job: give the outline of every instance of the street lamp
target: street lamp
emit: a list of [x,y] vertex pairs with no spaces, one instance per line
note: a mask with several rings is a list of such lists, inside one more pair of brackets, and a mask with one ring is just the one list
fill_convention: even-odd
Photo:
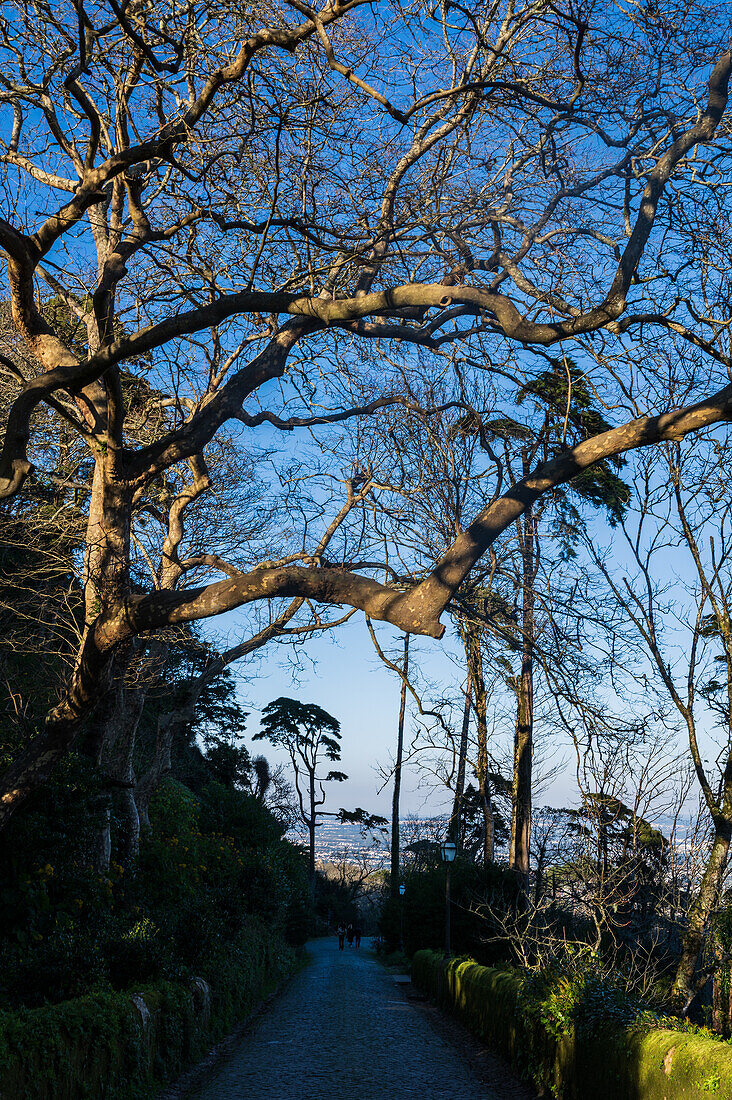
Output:
[[400,906],[400,951],[403,952],[404,950],[403,923],[404,925],[404,898],[406,887],[404,883],[399,884]]
[[440,847],[442,860],[446,866],[446,904],[445,927],[445,950],[448,957],[451,955],[451,929],[450,925],[451,909],[450,884],[450,871],[451,863],[455,860],[457,852],[457,846],[454,841],[447,839],[441,843]]

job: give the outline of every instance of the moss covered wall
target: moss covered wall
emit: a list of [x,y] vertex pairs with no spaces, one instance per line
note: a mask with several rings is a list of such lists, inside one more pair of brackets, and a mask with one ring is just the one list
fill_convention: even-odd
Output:
[[0,1100],[139,1100],[150,1097],[185,1068],[200,1059],[214,1043],[231,1030],[295,965],[295,954],[284,941],[255,926],[247,931],[245,949],[238,943],[237,964],[208,983],[198,979],[186,984],[164,983],[127,993],[112,993],[84,997],[47,1007],[0,1014]]
[[414,955],[412,980],[510,1061],[526,1079],[533,1079],[542,1092],[563,1100],[683,1100],[713,1096],[721,1100],[732,1100],[732,1045],[703,1036],[668,1030],[634,1031],[608,1030],[580,1040],[570,1031],[558,1034],[538,1018],[529,1016],[520,1002],[520,983],[513,975],[457,960],[446,962],[435,952],[423,951]]

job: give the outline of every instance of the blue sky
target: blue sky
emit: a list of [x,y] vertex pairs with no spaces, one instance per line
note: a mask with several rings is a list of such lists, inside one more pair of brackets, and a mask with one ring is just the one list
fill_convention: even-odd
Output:
[[[248,749],[289,764],[286,757],[264,742],[251,742],[251,736],[259,729],[259,712],[268,702],[282,695],[316,703],[340,720],[342,731],[342,768],[349,776],[347,783],[330,785],[328,809],[360,807],[388,816],[391,811],[391,783],[378,794],[383,782],[376,773],[377,764],[387,765],[395,748],[401,683],[395,673],[383,666],[374,649],[361,614],[331,633],[309,639],[295,670],[292,665],[293,653],[290,646],[270,643],[261,653],[249,676],[243,667],[233,669],[239,676],[239,692],[243,708],[249,712],[246,728]],[[442,693],[450,682],[457,683],[460,674],[449,658],[454,643],[449,636],[445,642],[412,638],[412,661],[420,661],[423,671],[437,683],[437,690]],[[427,788],[419,788],[416,768],[405,767],[402,802],[404,812],[437,814],[445,807],[442,799]],[[402,645],[398,632],[377,623],[378,640],[391,652]],[[415,728],[415,706],[408,704],[405,741]],[[234,638],[235,623],[232,615],[226,625]],[[432,700],[425,694],[425,706]]]

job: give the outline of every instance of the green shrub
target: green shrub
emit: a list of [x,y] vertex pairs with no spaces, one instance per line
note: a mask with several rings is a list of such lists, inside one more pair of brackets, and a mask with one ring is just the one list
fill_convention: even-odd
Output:
[[[458,859],[451,866],[451,888],[452,902],[451,941],[456,953],[469,953],[486,965],[494,965],[506,958],[510,950],[508,944],[500,942],[499,930],[491,916],[491,912],[505,912],[517,905],[518,889],[516,876],[495,864],[483,867],[464,859]],[[397,898],[388,897],[384,903],[379,921],[379,933],[389,951],[398,947],[403,932],[404,951],[409,955],[426,948],[434,948],[444,942],[445,928],[445,865],[438,864],[407,874],[404,895]]]
[[[299,944],[305,941],[312,920],[305,864],[297,850],[282,838],[282,826],[250,795],[210,781],[198,796],[174,779],[163,782],[153,798],[150,811],[152,829],[142,837],[138,867],[134,869],[112,862],[109,871],[97,874],[90,865],[96,819],[90,812],[91,801],[99,795],[81,763],[69,767],[63,781],[70,786],[48,794],[48,805],[62,817],[69,811],[69,828],[50,821],[42,803],[31,804],[31,812],[11,822],[8,844],[0,844],[0,865],[7,872],[0,888],[0,1009],[31,1008],[93,993],[109,992],[152,981],[184,979],[200,972],[202,960],[216,953],[220,942],[234,943],[256,919]],[[69,807],[77,795],[83,809]]]
[[85,935],[78,930],[60,927],[53,930],[30,950],[17,949],[0,955],[0,965],[4,964],[2,982],[7,1006],[38,1006],[50,1001],[57,1002],[82,995],[91,989],[102,990],[108,988],[106,965],[98,929],[90,928]]
[[77,1097],[124,1096],[125,1081],[131,1082],[126,1095],[130,1098],[148,1095],[152,1081],[145,1053],[141,1016],[129,997],[119,994],[103,994],[96,997],[88,996],[57,1005],[0,1014],[0,1063],[3,1067],[0,1089],[1,1100],[70,1100]]
[[134,984],[146,983],[162,976],[166,969],[167,951],[157,928],[149,918],[144,918],[106,944],[106,953],[110,979],[115,989],[125,989]]
[[[295,964],[295,954],[282,938],[254,922],[235,941],[223,947],[216,956],[202,960],[202,976],[211,984],[211,1012],[203,1016],[190,985],[166,982],[140,988],[135,994],[103,993],[40,1008],[0,1013],[0,1100],[96,1100],[103,1095],[108,1100],[136,1100],[153,1095],[161,1085],[179,1074],[186,1065],[200,1058],[210,1046],[228,1032]],[[143,942],[153,940],[154,934],[143,928],[135,938]]]
[[559,1100],[684,1100],[711,1092],[723,1100],[732,1100],[732,1047],[698,1028],[663,1026],[669,1023],[623,993],[619,987],[601,980],[596,967],[556,970],[537,976],[482,967],[470,960],[446,960],[433,951],[417,952],[412,963],[412,981],[460,1018],[474,1031],[513,1063],[522,1075]]

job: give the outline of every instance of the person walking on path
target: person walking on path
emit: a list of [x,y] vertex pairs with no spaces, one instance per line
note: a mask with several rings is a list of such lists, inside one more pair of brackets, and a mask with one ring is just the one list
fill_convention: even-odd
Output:
[[339,950],[343,950],[346,933],[346,929],[341,921],[339,924],[337,930],[338,942],[339,946]]
[[360,949],[362,933],[360,926],[358,923],[355,927],[354,932],[355,947]]
[[349,947],[353,947],[354,933],[354,927],[352,923],[349,923],[347,929],[347,936]]

